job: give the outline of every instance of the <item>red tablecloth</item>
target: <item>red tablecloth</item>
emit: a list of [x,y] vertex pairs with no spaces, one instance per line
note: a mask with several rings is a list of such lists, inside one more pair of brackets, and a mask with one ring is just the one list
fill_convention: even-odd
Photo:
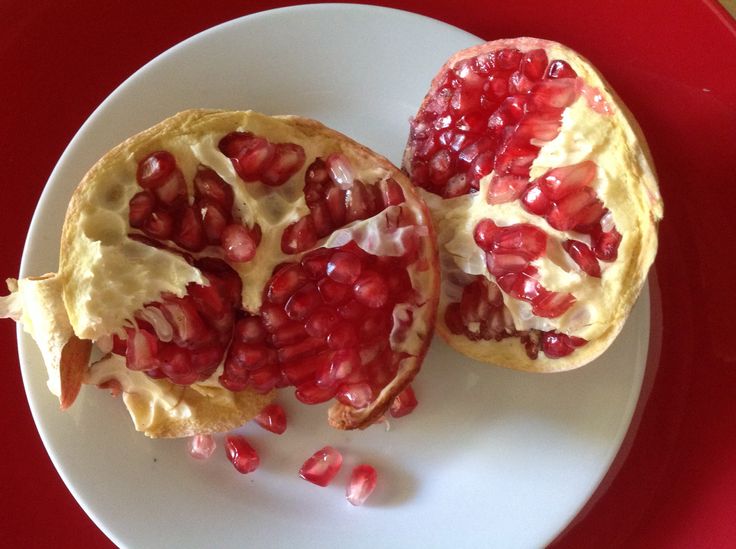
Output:
[[[638,412],[638,430],[630,434],[624,451],[593,501],[556,543],[556,547],[727,547],[736,544],[736,363],[729,320],[736,309],[733,270],[728,270],[736,229],[736,24],[713,2],[689,0],[639,2],[517,1],[462,0],[447,2],[405,0],[381,3],[434,17],[488,39],[525,35],[561,40],[589,57],[603,72],[637,116],[650,141],[661,180],[666,212],[656,272],[662,291],[662,349],[660,367],[649,380],[649,398]],[[36,2],[3,2],[0,6],[0,66],[1,70],[0,147],[3,182],[0,201],[1,278],[17,275],[25,234],[40,192],[63,149],[92,110],[131,73],[158,54],[195,33],[233,18],[290,3],[264,0],[216,2],[109,2],[40,0]],[[112,545],[77,505],[53,468],[33,424],[22,385],[12,322],[1,322],[0,341],[7,385],[0,403],[2,426],[0,521],[0,545],[7,547],[107,547]]]

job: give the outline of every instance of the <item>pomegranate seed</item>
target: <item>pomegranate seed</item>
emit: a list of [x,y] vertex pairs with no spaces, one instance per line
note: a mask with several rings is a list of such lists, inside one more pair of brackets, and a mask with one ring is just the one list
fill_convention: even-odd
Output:
[[136,175],[137,182],[145,189],[154,189],[166,183],[170,176],[176,168],[176,161],[172,154],[166,151],[157,151],[149,155],[139,162]]
[[575,101],[577,94],[573,80],[563,79],[542,80],[536,83],[531,93],[530,108],[535,110],[563,109],[571,105]]
[[335,352],[332,356],[330,362],[325,364],[317,374],[316,379],[316,384],[321,387],[333,387],[335,383],[348,377],[353,371],[358,369],[361,365],[360,355],[356,349],[353,348],[349,349],[342,349]]
[[308,337],[299,342],[285,346],[278,349],[278,356],[279,362],[288,362],[306,357],[319,350],[323,347],[324,341],[321,339]]
[[450,178],[453,167],[454,161],[453,157],[447,149],[442,149],[437,151],[430,161],[429,166],[429,173],[430,179],[435,186],[439,186],[445,183]]
[[532,305],[532,313],[538,316],[548,318],[554,318],[562,315],[575,303],[576,299],[572,294],[568,293],[552,292],[545,291],[531,299]]
[[355,329],[349,324],[338,324],[328,336],[327,341],[329,347],[336,350],[349,348],[358,345],[359,341]]
[[248,386],[247,374],[242,376],[235,374],[227,369],[227,364],[224,373],[218,377],[218,382],[226,389],[232,392],[237,392],[245,390]]
[[199,166],[193,180],[194,188],[194,196],[197,201],[204,200],[215,203],[222,212],[226,214],[231,212],[234,200],[234,193],[232,187],[227,183],[212,169],[204,166]]
[[252,343],[260,343],[265,339],[267,332],[258,317],[247,317],[237,321],[234,327],[233,338],[233,342]]
[[403,189],[394,179],[390,178],[388,180],[383,180],[378,184],[381,192],[384,206],[389,207],[387,206],[402,204],[405,200]]
[[353,294],[358,302],[370,308],[379,308],[384,306],[388,301],[388,288],[386,282],[377,272],[371,271],[363,271],[362,275],[358,278],[353,287]]
[[548,59],[544,50],[540,49],[536,49],[527,52],[523,55],[520,66],[521,72],[527,77],[533,80],[539,80],[544,76],[548,63]]
[[596,177],[597,167],[595,163],[589,160],[578,164],[553,169],[548,171],[538,180],[538,184],[542,192],[551,200],[558,201],[581,188],[589,186]]
[[596,257],[592,250],[585,244],[577,240],[567,240],[561,245],[570,256],[580,267],[587,275],[599,278],[601,277],[601,269]]
[[335,305],[342,303],[348,298],[351,292],[350,286],[339,283],[329,278],[325,277],[318,282],[318,290],[323,301],[328,304]]
[[142,229],[144,233],[152,238],[159,240],[167,240],[171,238],[174,230],[174,218],[167,212],[158,210],[154,210],[152,214],[145,220]]
[[497,69],[506,70],[512,70],[517,68],[522,58],[521,52],[515,48],[505,48],[496,52],[496,61],[495,65]]
[[339,283],[350,285],[354,284],[360,275],[362,267],[360,259],[355,255],[348,252],[337,251],[326,265],[326,274],[333,280]]
[[528,261],[532,261],[544,254],[547,242],[547,235],[545,232],[534,225],[525,223],[517,224],[499,228],[493,233],[490,250],[485,250],[495,254],[511,254],[520,256],[524,258]]
[[292,263],[278,271],[269,281],[266,286],[265,296],[272,303],[281,304],[285,303],[292,295],[308,281],[308,277],[299,264]]
[[313,283],[308,283],[295,292],[288,300],[285,306],[285,310],[290,319],[295,320],[304,320],[322,303],[316,287]]
[[332,329],[340,320],[334,309],[325,308],[321,308],[311,314],[304,326],[306,332],[311,336],[318,338],[326,338]]
[[289,319],[282,307],[278,304],[264,303],[261,308],[260,312],[263,325],[269,333],[273,334],[286,325],[290,323]]
[[341,304],[338,308],[338,312],[341,317],[346,320],[352,321],[357,320],[363,316],[366,312],[364,305],[354,299]]
[[275,403],[273,403],[266,406],[255,418],[256,423],[263,428],[269,431],[279,435],[285,432],[287,425],[287,420],[285,411],[281,406]]
[[499,229],[499,227],[490,219],[485,218],[479,221],[474,230],[474,240],[479,247],[485,251],[490,252],[492,249],[494,236]]
[[304,463],[300,469],[299,474],[302,478],[314,484],[324,487],[328,485],[334,478],[341,467],[343,459],[341,454],[336,450],[330,446],[326,446],[315,453],[308,459]]
[[549,358],[560,358],[569,355],[574,351],[575,347],[572,342],[570,337],[565,334],[553,332],[543,332],[540,340],[542,350]]
[[373,401],[374,397],[371,387],[368,383],[360,382],[361,383],[348,384],[344,384],[339,387],[335,397],[342,403],[357,409],[362,409],[368,406]]
[[462,319],[459,303],[453,303],[448,305],[445,312],[445,322],[451,333],[458,335],[464,333],[465,329],[465,325]]
[[550,63],[548,68],[547,73],[548,78],[554,79],[561,78],[573,78],[577,77],[577,73],[573,70],[567,62],[560,60],[555,60]]
[[262,344],[252,344],[237,342],[233,341],[228,352],[228,361],[234,361],[245,370],[253,370],[265,365],[269,358],[269,353],[267,348]]
[[203,343],[210,334],[206,325],[200,316],[192,298],[169,298],[163,300],[161,304],[161,309],[166,319],[174,329],[174,342],[183,346],[192,346]]
[[186,250],[196,252],[201,251],[206,245],[204,230],[201,218],[193,206],[186,206],[180,211],[172,240],[180,247]]
[[240,224],[230,224],[223,229],[221,236],[222,247],[225,252],[225,257],[230,261],[243,263],[250,261],[255,256],[258,244],[254,236],[253,231]]
[[336,186],[334,186],[327,190],[325,197],[325,202],[329,212],[330,217],[335,226],[339,227],[344,225],[346,221],[346,192],[342,189]]
[[129,223],[132,228],[141,228],[152,214],[155,204],[155,196],[149,191],[145,190],[138,193],[132,197],[129,203]]
[[223,231],[229,222],[229,218],[217,204],[207,199],[203,199],[198,205],[202,215],[202,225],[207,242],[211,244],[220,244]]
[[324,248],[320,248],[307,254],[302,258],[300,263],[303,269],[311,278],[318,279],[324,276],[326,272],[328,262],[333,254],[333,250]]
[[335,397],[336,387],[320,387],[314,382],[306,381],[297,386],[295,393],[296,398],[300,401],[306,404],[317,404],[325,402]]
[[250,143],[255,136],[249,132],[231,132],[220,140],[218,147],[221,152],[230,159],[237,157],[238,153]]
[[194,370],[200,374],[200,379],[205,379],[209,377],[219,365],[222,360],[224,353],[224,348],[217,345],[212,345],[193,350],[191,354],[191,363]]
[[181,385],[189,385],[197,381],[199,376],[197,372],[192,368],[190,356],[184,349],[172,344],[164,344],[160,348],[158,356],[160,363],[159,369],[174,383]]
[[403,417],[411,413],[415,409],[418,404],[416,397],[411,385],[409,385],[394,399],[389,409],[390,415],[395,418]]
[[147,330],[127,328],[126,331],[128,335],[127,342],[127,347],[125,352],[126,360],[126,365],[129,369],[141,371],[151,369],[158,366],[158,361],[156,357],[158,350],[157,338]]
[[272,161],[276,151],[276,147],[267,140],[261,137],[252,136],[248,139],[243,139],[237,152],[231,157],[234,167],[240,178],[246,181],[256,181],[260,179],[263,171],[267,168]]
[[375,489],[377,482],[377,472],[371,465],[362,464],[355,467],[352,472],[346,488],[346,498],[348,502],[355,506],[359,506],[363,504]]
[[281,245],[282,251],[288,254],[292,254],[309,249],[316,243],[318,238],[314,224],[311,215],[307,215],[287,227],[282,234]]
[[520,197],[527,188],[529,184],[527,178],[510,175],[495,175],[492,180],[488,190],[487,200],[489,204],[498,204],[510,202]]
[[160,185],[152,190],[160,202],[168,206],[173,206],[178,203],[186,202],[187,190],[185,181],[181,172],[177,169]]
[[525,210],[531,213],[542,216],[548,214],[554,205],[542,192],[538,184],[533,184],[522,194],[521,201]]
[[354,180],[352,168],[348,159],[343,154],[335,153],[328,156],[326,160],[326,165],[330,179],[341,189],[346,190],[352,187]]
[[255,471],[258,467],[260,462],[258,454],[255,450],[244,437],[237,435],[231,435],[226,437],[225,448],[227,457],[239,473],[246,474]]
[[614,227],[611,231],[603,232],[599,229],[594,229],[592,236],[592,248],[597,258],[603,261],[610,262],[616,260],[619,245],[623,237]]
[[281,370],[288,380],[290,384],[297,386],[301,385],[311,378],[321,369],[329,365],[331,359],[329,352],[324,352],[313,356],[298,360],[281,364]]
[[200,460],[206,460],[212,455],[216,447],[216,443],[214,437],[209,434],[200,434],[189,437],[187,441],[187,450],[191,457]]
[[248,378],[250,387],[258,393],[264,394],[272,390],[281,380],[281,372],[276,364],[267,364],[249,372]]
[[[326,164],[324,160],[318,157],[307,169],[305,175],[305,185],[316,185],[320,186],[325,184],[329,181],[329,176]],[[321,199],[321,195],[320,197],[314,197],[317,199]]]
[[272,335],[270,339],[271,342],[274,347],[279,348],[294,344],[302,340],[305,335],[305,329],[303,323],[288,321],[277,329]]
[[290,179],[294,174],[300,170],[305,161],[305,153],[303,148],[299,145],[292,143],[280,143],[275,145],[274,156],[264,169],[260,175],[260,180],[267,185],[272,186],[277,186],[281,185]]
[[346,210],[345,217],[345,221],[350,222],[365,219],[369,217],[373,214],[369,201],[371,197],[365,186],[361,181],[355,180],[352,187],[345,192]]

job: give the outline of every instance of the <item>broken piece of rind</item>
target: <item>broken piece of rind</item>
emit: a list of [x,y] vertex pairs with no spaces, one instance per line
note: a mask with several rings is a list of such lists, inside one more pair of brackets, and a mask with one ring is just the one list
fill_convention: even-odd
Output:
[[[548,320],[547,327],[561,333],[584,338],[587,342],[568,355],[556,358],[547,357],[540,351],[537,358],[531,359],[519,337],[509,337],[499,340],[471,340],[463,334],[452,333],[444,319],[449,303],[457,302],[457,287],[451,288],[459,273],[481,274],[495,283],[495,277],[488,272],[482,250],[474,243],[473,230],[482,218],[496,219],[497,212],[503,212],[499,226],[517,223],[533,223],[552,233],[545,221],[524,211],[519,202],[491,205],[484,200],[495,171],[483,176],[478,193],[445,199],[423,189],[419,190],[431,209],[437,232],[442,276],[437,331],[454,349],[476,360],[504,367],[534,372],[558,372],[583,366],[601,355],[619,334],[646,280],[657,251],[657,226],[663,215],[663,206],[649,149],[641,129],[632,115],[595,68],[576,52],[558,43],[532,38],[518,38],[494,41],[460,51],[447,61],[434,79],[419,111],[427,106],[442,83],[447,71],[460,61],[503,48],[516,48],[522,52],[543,48],[550,61],[557,59],[565,60],[589,88],[600,93],[605,112],[596,112],[581,95],[574,104],[564,111],[560,135],[544,144],[531,169],[530,180],[554,168],[586,160],[585,146],[595,161],[602,150],[606,156],[605,165],[599,166],[599,176],[606,179],[598,188],[604,206],[612,212],[618,231],[623,235],[616,262],[606,264],[601,278],[582,283],[591,286],[566,314]],[[414,153],[410,140],[404,158],[404,169],[411,174],[411,160]],[[579,141],[586,145],[566,157],[559,152],[567,146],[573,148]],[[576,322],[576,313],[587,307],[589,318],[585,323]],[[579,238],[575,232],[558,232],[558,238]],[[563,286],[552,290],[576,292],[576,287]],[[514,317],[517,331],[527,328],[518,324],[519,318]],[[476,264],[476,272],[468,273],[470,264]],[[505,304],[514,299],[504,293]]]
[[[135,179],[139,161],[157,149],[172,152],[187,181],[191,180],[201,162],[218,172],[234,189],[237,213],[244,224],[259,223],[264,234],[253,261],[235,266],[243,282],[242,308],[255,314],[261,305],[263,287],[278,264],[301,257],[282,253],[280,239],[285,227],[307,213],[302,191],[304,167],[299,174],[301,181],[291,180],[274,191],[264,186],[245,186],[234,171],[231,161],[216,148],[223,136],[235,131],[249,131],[279,142],[286,141],[301,144],[308,158],[341,152],[357,166],[391,177],[402,187],[406,200],[400,216],[407,216],[424,229],[418,241],[428,265],[412,274],[424,300],[414,314],[414,336],[402,349],[407,355],[401,362],[398,373],[369,407],[359,410],[337,403],[328,414],[331,425],[341,429],[365,428],[379,417],[419,370],[433,332],[439,282],[435,241],[428,212],[405,176],[388,161],[363,146],[313,120],[293,116],[271,117],[257,113],[204,110],[189,110],[176,115],[124,141],[101,158],[84,177],[71,198],[62,232],[59,275],[65,311],[73,333],[84,340],[109,343],[111,335],[124,336],[124,327],[132,325],[135,312],[167,293],[182,297],[188,283],[207,284],[203,275],[180,254],[173,254],[129,238],[128,204],[132,196],[140,191]],[[92,367],[86,382],[107,387],[118,383],[137,429],[155,437],[179,436],[232,429],[254,416],[272,397],[272,393],[262,396],[249,390],[231,394],[216,382],[221,368],[207,381],[184,388],[164,380],[153,380],[144,374],[127,370],[121,357],[111,357]]]

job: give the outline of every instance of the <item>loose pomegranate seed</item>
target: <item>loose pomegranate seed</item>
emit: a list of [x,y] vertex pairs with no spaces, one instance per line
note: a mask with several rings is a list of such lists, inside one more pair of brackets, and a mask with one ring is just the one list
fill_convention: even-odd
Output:
[[243,436],[236,435],[231,435],[226,437],[225,448],[227,456],[237,471],[243,474],[247,474],[256,470],[260,463],[259,457],[256,451]]
[[405,416],[411,413],[415,409],[418,404],[416,397],[411,385],[409,385],[395,398],[390,407],[389,412],[392,417],[397,418]]
[[139,162],[136,175],[137,182],[145,189],[154,189],[166,183],[169,177],[176,168],[176,161],[172,154],[166,151],[157,151],[149,155]]
[[599,278],[601,277],[601,269],[596,257],[592,250],[585,244],[577,240],[567,240],[562,245],[565,250],[570,256],[580,267],[588,275]]
[[342,465],[343,457],[337,450],[330,446],[326,446],[315,453],[308,459],[304,463],[300,469],[299,473],[300,477],[310,482],[319,486],[325,487],[334,479]]
[[200,460],[206,460],[212,455],[216,447],[216,443],[213,436],[208,434],[190,436],[187,441],[187,449],[189,454],[194,458]]
[[257,424],[263,428],[269,431],[279,435],[285,432],[287,425],[287,420],[285,411],[281,406],[275,403],[273,403],[268,405],[254,418]]
[[346,488],[346,498],[348,502],[355,506],[359,506],[363,504],[375,489],[377,482],[377,472],[371,465],[362,464],[355,467],[352,472]]

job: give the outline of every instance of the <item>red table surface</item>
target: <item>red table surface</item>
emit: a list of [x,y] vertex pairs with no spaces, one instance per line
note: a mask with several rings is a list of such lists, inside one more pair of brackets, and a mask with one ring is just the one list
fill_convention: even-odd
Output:
[[[736,250],[736,169],[736,24],[721,8],[709,1],[556,2],[463,0],[452,2],[395,1],[381,4],[431,16],[487,39],[524,35],[556,39],[580,51],[598,66],[638,118],[650,142],[666,207],[655,273],[662,300],[653,310],[660,334],[653,337],[661,343],[658,368],[650,370],[635,422],[617,461],[592,500],[554,544],[555,548],[592,547],[733,547],[736,542],[736,356],[729,319],[736,306],[729,252]],[[1,92],[0,145],[3,181],[0,203],[1,277],[17,275],[26,231],[42,188],[64,148],[94,108],[130,74],[155,56],[189,36],[227,20],[290,3],[263,0],[218,2],[99,2],[88,0],[0,3],[0,14],[5,30],[0,35]],[[113,545],[82,511],[56,473],[43,447],[30,414],[21,379],[13,324],[0,322],[0,348],[3,352],[6,385],[0,407],[4,439],[0,453],[3,476],[0,509],[0,544],[4,547],[109,547]]]

